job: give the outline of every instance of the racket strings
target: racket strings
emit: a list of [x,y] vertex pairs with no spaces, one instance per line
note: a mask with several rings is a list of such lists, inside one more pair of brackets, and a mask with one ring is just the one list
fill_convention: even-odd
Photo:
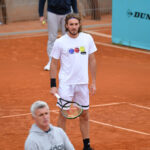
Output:
[[71,103],[73,104],[67,104],[63,106],[62,111],[63,115],[66,117],[71,119],[72,117],[72,119],[78,117],[82,112],[82,108],[75,103]]
[[61,108],[62,115],[67,118],[70,119],[74,119],[78,117],[82,114],[83,110],[82,106],[79,104],[73,101],[63,100],[65,99],[59,98],[59,101],[57,103]]

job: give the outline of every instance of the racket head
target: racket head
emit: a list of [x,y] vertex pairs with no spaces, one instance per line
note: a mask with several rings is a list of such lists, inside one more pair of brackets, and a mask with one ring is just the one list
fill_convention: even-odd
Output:
[[68,119],[74,119],[78,117],[82,114],[83,110],[82,106],[76,102],[63,99],[56,93],[55,94],[56,98],[57,96],[57,100],[58,98],[60,102],[61,103],[57,102],[57,105],[58,103],[61,109],[61,112],[64,117]]
[[82,106],[79,104],[75,102],[71,102],[73,101],[69,102],[70,101],[67,102],[63,105],[62,104],[61,112],[64,117],[68,119],[74,119],[78,117],[82,114],[83,110]]

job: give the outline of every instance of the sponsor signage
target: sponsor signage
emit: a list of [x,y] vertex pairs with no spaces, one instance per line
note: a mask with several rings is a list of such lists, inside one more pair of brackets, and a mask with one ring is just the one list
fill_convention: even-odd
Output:
[[149,9],[150,4],[150,0],[113,0],[112,7],[112,42],[116,44],[124,45],[134,47],[143,49],[150,50],[150,7]]
[[128,8],[127,13],[128,17],[132,17],[141,19],[145,19],[149,21],[150,21],[150,14],[142,12],[137,11],[133,11],[129,9]]

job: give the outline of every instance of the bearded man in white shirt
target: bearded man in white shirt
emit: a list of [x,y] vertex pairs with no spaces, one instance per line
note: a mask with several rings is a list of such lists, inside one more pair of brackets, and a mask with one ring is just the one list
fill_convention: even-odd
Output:
[[[63,36],[55,41],[53,49],[51,54],[52,60],[50,73],[51,83],[51,91],[50,91],[52,94],[59,93],[60,97],[71,101],[73,97],[75,102],[79,103],[83,108],[83,112],[81,116],[80,117],[80,128],[83,140],[84,147],[83,150],[93,150],[90,145],[89,130],[89,111],[88,113],[89,105],[89,93],[88,84],[89,80],[88,73],[88,68],[90,69],[91,75],[91,79],[92,79],[90,87],[90,91],[92,95],[95,94],[96,90],[96,60],[94,54],[94,53],[97,49],[91,35],[81,32],[81,17],[75,14],[69,14],[68,16],[67,14],[65,21],[65,25],[67,33]],[[60,111],[58,122],[58,126],[64,129],[65,131],[66,124],[66,120],[62,115]],[[57,67],[58,61],[60,59],[59,83],[59,85],[58,90],[56,85]],[[61,108],[61,107],[58,100],[57,106]]]

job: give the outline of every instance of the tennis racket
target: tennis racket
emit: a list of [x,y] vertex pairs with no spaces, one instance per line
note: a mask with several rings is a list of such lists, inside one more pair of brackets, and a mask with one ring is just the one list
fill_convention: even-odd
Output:
[[72,101],[70,101],[63,99],[56,93],[55,92],[55,97],[56,95],[57,99],[59,99],[59,102],[56,103],[59,104],[61,107],[61,112],[64,117],[68,119],[74,119],[78,117],[82,114],[83,110],[82,106],[76,102]]

